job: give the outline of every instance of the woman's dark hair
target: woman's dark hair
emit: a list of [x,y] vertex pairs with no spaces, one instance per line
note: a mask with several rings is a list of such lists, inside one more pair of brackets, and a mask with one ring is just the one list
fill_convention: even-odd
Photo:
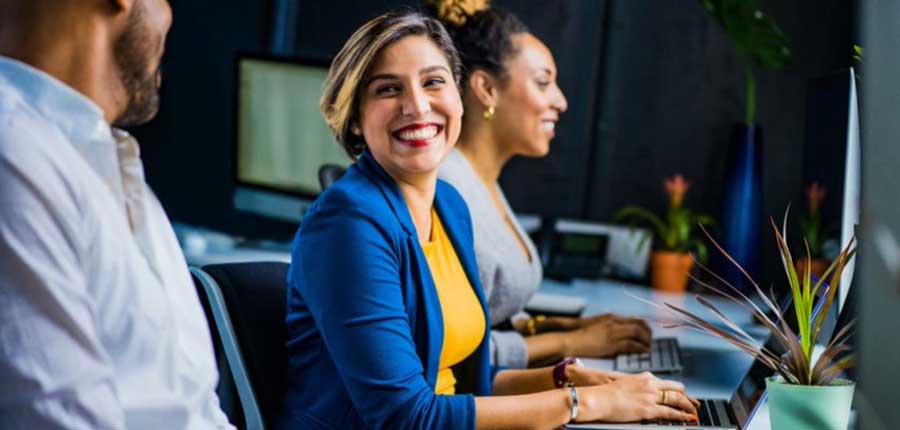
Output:
[[368,69],[382,50],[403,38],[409,36],[426,36],[444,53],[457,85],[461,87],[461,64],[453,42],[442,24],[434,19],[413,11],[401,11],[387,13],[371,20],[365,24],[353,34],[333,60],[320,101],[320,108],[337,142],[353,160],[367,148],[363,138],[352,133],[352,126],[358,119],[361,94],[360,89]]
[[498,8],[489,8],[486,1],[470,0],[429,0],[430,11],[443,22],[453,40],[463,65],[463,90],[465,90],[465,83],[472,71],[483,69],[502,81],[508,79],[509,75],[504,62],[519,52],[512,39],[515,35],[529,32],[527,26],[512,13]]

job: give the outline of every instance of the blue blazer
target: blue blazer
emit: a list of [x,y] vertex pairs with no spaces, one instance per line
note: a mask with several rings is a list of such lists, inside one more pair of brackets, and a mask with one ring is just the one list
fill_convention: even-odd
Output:
[[475,429],[475,395],[490,395],[493,375],[489,362],[489,318],[474,256],[471,220],[465,202],[451,185],[438,181],[434,205],[480,302],[487,325],[480,346],[471,356],[453,368],[459,395],[447,396],[434,394],[443,340],[443,318],[438,295],[405,202],[396,183],[366,151],[339,181],[320,196],[309,210],[294,241],[288,281],[287,338],[288,382],[281,424],[284,429],[449,430]]

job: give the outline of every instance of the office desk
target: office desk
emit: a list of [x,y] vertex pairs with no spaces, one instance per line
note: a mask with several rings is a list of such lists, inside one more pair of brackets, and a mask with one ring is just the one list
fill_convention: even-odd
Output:
[[[611,281],[594,281],[576,280],[569,284],[565,284],[545,279],[537,292],[583,298],[588,302],[584,314],[589,315],[613,312],[620,315],[641,317],[649,321],[655,337],[677,337],[684,354],[683,359],[684,371],[678,375],[662,375],[663,378],[678,380],[685,384],[689,395],[696,397],[728,399],[749,368],[753,360],[749,355],[728,343],[715,337],[682,328],[664,328],[666,324],[677,320],[675,316],[638,300],[631,295],[660,304],[667,302],[703,316],[713,316],[694,299],[694,294],[670,294],[654,291],[646,287]],[[752,325],[750,314],[734,303],[719,297],[706,297],[726,315],[743,328],[761,344],[765,341],[768,332],[762,326]],[[765,403],[747,428],[754,430],[769,430],[768,410]],[[613,359],[591,359],[584,360],[586,366],[607,370],[613,369]]]

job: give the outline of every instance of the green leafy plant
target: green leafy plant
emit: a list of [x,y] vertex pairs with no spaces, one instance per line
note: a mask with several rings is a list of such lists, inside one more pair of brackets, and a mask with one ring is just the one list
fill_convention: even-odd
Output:
[[[760,360],[789,384],[815,386],[828,385],[844,370],[853,366],[856,361],[847,342],[851,335],[854,321],[841,328],[835,335],[817,360],[813,362],[813,350],[821,333],[822,325],[834,301],[843,270],[856,253],[856,238],[855,234],[818,282],[813,282],[810,270],[811,258],[807,247],[807,264],[804,273],[798,273],[786,240],[788,216],[786,212],[781,232],[772,219],[771,223],[791,290],[799,335],[791,330],[771,291],[767,295],[740,265],[701,227],[715,247],[749,280],[761,305],[704,266],[699,266],[723,285],[719,287],[694,279],[701,285],[724,296],[748,311],[766,326],[787,352],[780,356],[767,349],[754,347],[754,339],[707,300],[700,296],[696,296],[697,301],[728,328],[720,328],[697,315],[667,302],[663,307],[681,318],[682,322],[674,325],[697,330],[720,337]],[[829,286],[824,293],[825,301],[816,318],[812,318],[816,298],[827,278]],[[761,308],[767,308],[776,318],[770,318]]]
[[739,55],[739,60],[745,74],[745,98],[746,105],[745,122],[748,127],[755,123],[756,113],[756,83],[754,67],[759,66],[771,71],[781,70],[790,60],[792,55],[785,35],[772,19],[757,8],[759,0],[698,0],[705,9],[729,35]]
[[[669,198],[669,206],[664,219],[648,209],[636,206],[626,206],[616,213],[614,220],[620,222],[627,220],[633,225],[640,223],[648,224],[652,227],[657,238],[657,246],[660,250],[686,253],[695,250],[699,259],[705,262],[708,251],[705,243],[694,235],[694,226],[698,225],[707,226],[714,224],[713,218],[708,215],[696,213],[682,205],[686,193],[691,184],[679,174],[677,174],[664,180],[664,188]],[[638,246],[642,247],[646,245],[646,240],[642,240]]]

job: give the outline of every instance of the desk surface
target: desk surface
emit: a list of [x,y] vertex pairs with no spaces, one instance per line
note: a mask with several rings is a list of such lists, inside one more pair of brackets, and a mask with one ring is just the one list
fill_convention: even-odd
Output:
[[[663,375],[664,378],[678,380],[685,384],[689,394],[695,397],[728,399],[749,368],[753,360],[750,356],[728,343],[718,338],[683,328],[667,328],[663,326],[677,320],[672,314],[642,302],[638,298],[661,304],[667,302],[702,315],[711,315],[689,294],[670,294],[658,292],[645,287],[610,281],[593,281],[575,280],[569,285],[545,279],[538,292],[582,298],[588,302],[584,315],[590,315],[613,312],[621,315],[641,317],[647,320],[658,337],[677,337],[684,354],[684,371],[678,375]],[[767,329],[752,324],[750,314],[732,302],[718,297],[706,297],[726,315],[756,338],[760,345],[767,338]],[[747,429],[764,430],[769,429],[768,409],[764,404]],[[607,359],[584,360],[587,366],[609,370],[613,369],[613,360]]]

